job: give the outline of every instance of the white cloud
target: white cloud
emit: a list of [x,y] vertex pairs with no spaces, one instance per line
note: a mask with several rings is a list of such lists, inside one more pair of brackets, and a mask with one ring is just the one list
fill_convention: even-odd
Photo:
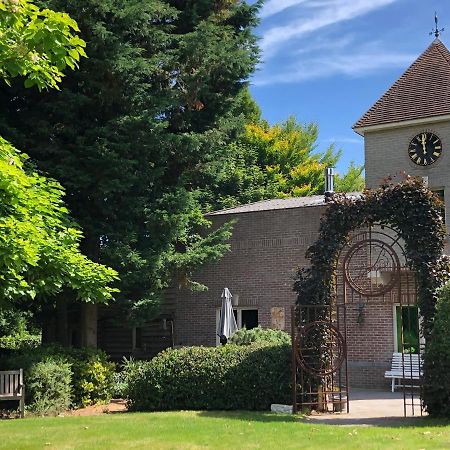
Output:
[[268,3],[264,14],[268,16],[270,12],[274,13],[295,5],[311,6],[316,8],[313,15],[306,13],[303,9],[301,17],[298,17],[284,25],[272,27],[265,32],[261,42],[261,46],[265,59],[273,55],[280,46],[288,42],[292,48],[292,40],[311,33],[317,32],[324,28],[341,22],[350,20],[390,4],[399,0],[339,0],[321,1],[307,0],[303,1],[285,0],[273,0]]
[[341,144],[355,144],[360,145],[364,142],[362,136],[360,139],[351,137],[332,137],[334,138],[330,138],[322,140],[322,143],[327,144],[334,144],[332,143]]
[[355,49],[349,54],[328,54],[318,57],[306,58],[302,58],[301,62],[284,67],[282,72],[268,73],[265,69],[266,74],[255,78],[253,85],[260,86],[273,84],[301,82],[313,79],[329,77],[340,75],[357,77],[388,68],[402,67],[403,68],[409,64],[415,59],[415,55],[387,50],[382,48],[376,49],[377,45],[373,43],[372,44]]
[[355,39],[351,34],[344,36],[340,36],[334,39],[326,38],[323,36],[319,36],[313,40],[308,43],[308,46],[296,48],[289,53],[294,57],[301,55],[313,53],[319,53],[323,51],[329,53],[332,51],[345,50],[350,44],[354,43]]
[[264,18],[269,17],[282,11],[290,7],[298,5],[310,1],[308,0],[268,0],[264,5],[261,11],[261,17]]

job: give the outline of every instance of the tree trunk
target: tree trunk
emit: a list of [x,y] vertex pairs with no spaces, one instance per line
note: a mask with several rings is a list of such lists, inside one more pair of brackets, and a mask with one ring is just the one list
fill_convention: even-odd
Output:
[[97,305],[88,303],[82,303],[81,308],[81,342],[82,346],[85,346],[97,348]]

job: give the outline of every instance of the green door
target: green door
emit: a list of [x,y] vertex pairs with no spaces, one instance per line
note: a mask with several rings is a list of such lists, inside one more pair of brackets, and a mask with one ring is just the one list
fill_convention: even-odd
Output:
[[396,306],[396,316],[397,338],[397,346],[398,352],[402,352],[402,324],[403,326],[403,351],[406,353],[419,353],[419,325],[418,306]]

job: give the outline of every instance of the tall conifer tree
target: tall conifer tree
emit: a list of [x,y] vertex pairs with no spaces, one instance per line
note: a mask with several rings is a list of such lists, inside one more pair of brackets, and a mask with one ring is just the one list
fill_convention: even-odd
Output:
[[37,95],[25,90],[18,84],[0,91],[0,125],[5,136],[19,146],[27,149],[39,169],[59,180],[67,190],[67,201],[73,214],[85,232],[83,247],[86,256],[118,269],[121,280],[121,298],[140,310],[157,303],[160,292],[176,270],[186,273],[204,261],[219,257],[226,249],[223,238],[227,236],[227,229],[206,236],[199,229],[206,225],[191,190],[192,181],[203,164],[215,159],[215,153],[227,136],[219,125],[254,69],[258,56],[255,38],[252,33],[259,4],[250,5],[240,0],[41,0],[40,5],[67,12],[79,23],[82,38],[87,42],[88,59],[80,61],[80,70],[66,77],[60,91]]

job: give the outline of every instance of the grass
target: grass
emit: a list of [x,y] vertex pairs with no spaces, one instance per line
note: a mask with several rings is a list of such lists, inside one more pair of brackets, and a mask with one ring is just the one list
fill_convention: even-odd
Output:
[[142,448],[157,449],[281,449],[297,448],[306,449],[317,448],[336,449],[450,449],[450,424],[424,419],[418,420],[413,426],[391,427],[337,426],[304,422],[301,418],[288,415],[277,415],[269,413],[239,412],[202,412],[182,411],[159,413],[131,413],[84,417],[31,418],[20,420],[8,420],[0,421],[0,447],[8,450],[17,449],[138,449]]

